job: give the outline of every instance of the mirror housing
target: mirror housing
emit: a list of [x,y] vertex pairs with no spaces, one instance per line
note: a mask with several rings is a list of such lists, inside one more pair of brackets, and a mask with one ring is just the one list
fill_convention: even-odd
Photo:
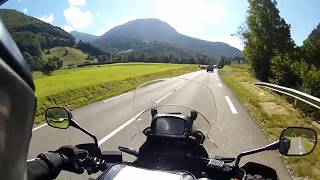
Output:
[[[300,127],[289,127],[285,129],[284,129],[281,134],[279,140],[276,141],[266,146],[251,150],[243,152],[242,152],[237,156],[235,164],[235,167],[239,168],[239,164],[242,157],[249,155],[254,154],[265,151],[278,150],[282,155],[289,156],[301,156],[309,154],[314,150],[317,143],[317,135],[316,131],[310,128]],[[305,151],[295,151],[297,150],[301,150],[300,146],[304,145],[303,148],[307,148],[307,150],[303,149]],[[298,144],[298,148],[296,148],[297,144]],[[295,148],[293,149],[291,151],[291,148]]]
[[72,121],[72,116],[71,112],[67,109],[63,107],[51,107],[47,109],[45,113],[45,119],[48,125],[55,128],[63,129],[67,129],[70,125],[70,121]]
[[51,107],[47,109],[45,115],[45,119],[48,125],[52,127],[62,129],[66,129],[70,126],[74,127],[74,128],[78,129],[91,137],[94,141],[94,143],[98,149],[98,141],[96,137],[91,133],[87,130],[80,126],[77,122],[73,120],[73,116],[71,112],[67,108],[61,107]]
[[315,130],[310,128],[300,127],[289,127],[285,129],[284,129],[281,134],[279,140],[279,145],[278,149],[281,154],[285,156],[301,156],[310,154],[315,148],[317,143],[317,134]]

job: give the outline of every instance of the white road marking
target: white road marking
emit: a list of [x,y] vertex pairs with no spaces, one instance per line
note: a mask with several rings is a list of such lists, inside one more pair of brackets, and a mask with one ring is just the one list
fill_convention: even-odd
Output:
[[98,142],[98,146],[102,145],[105,142],[113,136],[115,135],[124,128],[130,124],[134,121],[136,120],[136,118],[140,116],[143,112],[143,111],[137,114],[137,115],[130,119],[126,122],[114,130],[110,133],[100,140]]
[[46,126],[48,124],[45,123],[43,124],[38,126],[32,129],[32,131],[34,131]]
[[[103,102],[107,102],[121,97],[131,93],[132,92],[128,92],[123,94],[122,94],[118,96],[114,97],[111,98],[103,101]],[[32,129],[32,131],[35,131],[43,127],[47,126],[47,124],[45,123],[43,124],[38,126]]]
[[111,98],[103,101],[105,104],[105,102],[109,102],[110,101],[121,97],[129,94],[131,92],[127,92],[127,93],[122,94],[118,96],[114,97]]
[[156,101],[156,104],[160,103],[160,102],[169,96],[173,94],[173,92],[169,92],[168,94]]
[[222,87],[221,83],[218,83],[218,85],[221,89]]
[[233,114],[238,114],[237,110],[236,109],[228,96],[225,96],[225,98],[227,102],[227,104],[228,104],[230,109]]
[[185,85],[180,85],[180,86],[175,89],[178,90],[184,86]]

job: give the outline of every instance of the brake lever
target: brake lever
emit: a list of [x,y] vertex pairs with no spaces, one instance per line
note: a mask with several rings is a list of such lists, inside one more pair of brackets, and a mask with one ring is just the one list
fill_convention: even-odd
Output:
[[214,159],[216,160],[223,161],[225,163],[231,163],[235,161],[235,158],[227,158],[219,156],[215,156]]

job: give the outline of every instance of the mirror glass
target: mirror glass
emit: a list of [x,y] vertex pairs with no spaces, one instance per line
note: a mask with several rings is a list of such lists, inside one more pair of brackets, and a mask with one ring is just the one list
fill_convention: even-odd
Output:
[[308,154],[312,152],[316,146],[317,136],[316,132],[312,129],[308,128],[295,127],[292,127],[285,129],[282,133],[279,140],[280,144],[279,145],[279,152],[284,155],[291,156],[300,156]]
[[50,107],[52,108],[48,108],[45,115],[46,122],[47,122],[49,126],[62,129],[65,129],[69,127],[69,123],[70,119],[69,115],[68,110],[62,107]]

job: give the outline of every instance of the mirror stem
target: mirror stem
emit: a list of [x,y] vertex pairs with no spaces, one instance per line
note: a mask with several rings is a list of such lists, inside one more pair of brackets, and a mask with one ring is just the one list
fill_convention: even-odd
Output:
[[239,167],[240,159],[244,156],[245,156],[261,152],[265,151],[276,150],[278,149],[279,145],[279,140],[276,141],[270,144],[263,147],[247,151],[243,152],[238,155],[236,159],[235,166],[236,167],[238,168]]
[[94,142],[98,148],[98,142],[96,137],[91,133],[85,129],[80,126],[77,122],[72,119],[70,121],[70,126],[74,127],[80,130],[88,135],[94,139]]

